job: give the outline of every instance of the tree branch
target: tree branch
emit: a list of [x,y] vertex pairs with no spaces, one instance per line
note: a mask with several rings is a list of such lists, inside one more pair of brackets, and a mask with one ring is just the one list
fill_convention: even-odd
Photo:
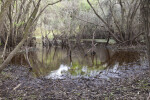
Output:
[[36,18],[35,21],[37,20],[44,11],[48,6],[56,4],[62,1],[63,0],[60,0],[56,1],[57,2],[47,4],[40,12]]
[[87,0],[88,3],[94,12],[97,17],[107,26],[108,30],[113,37],[118,41],[121,42],[121,40],[117,38],[118,37],[114,34],[113,29],[111,29],[108,23],[98,14],[92,5],[89,1],[90,0]]

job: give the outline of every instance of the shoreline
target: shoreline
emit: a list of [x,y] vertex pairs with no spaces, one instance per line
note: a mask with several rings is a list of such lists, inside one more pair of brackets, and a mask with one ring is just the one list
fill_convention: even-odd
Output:
[[98,78],[92,78],[66,79],[54,79],[38,78],[34,78],[29,72],[28,68],[15,66],[9,66],[1,73],[0,78],[0,98],[3,99],[18,99],[22,100],[27,99],[33,99],[37,100],[37,99],[41,100],[48,99],[52,100],[61,99],[69,99],[73,100],[78,99],[87,99],[91,100],[96,99],[141,99],[146,99],[149,97],[150,87],[150,78],[148,77],[150,74],[148,70],[147,70],[142,74],[128,78],[110,78],[109,80]]

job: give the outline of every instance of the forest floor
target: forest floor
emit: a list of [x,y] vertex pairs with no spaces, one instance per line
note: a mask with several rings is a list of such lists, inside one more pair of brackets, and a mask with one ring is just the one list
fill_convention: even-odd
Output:
[[67,99],[74,100],[110,100],[116,99],[137,100],[149,100],[150,98],[150,74],[149,70],[144,70],[146,71],[142,74],[136,75],[132,77],[124,78],[111,78],[109,80],[98,78],[99,77],[91,78],[65,79],[51,79],[39,78],[35,78],[30,75],[29,69],[25,67],[9,66],[0,74],[0,100],[8,100],[6,99],[15,100],[64,100],[62,99],[67,100]]

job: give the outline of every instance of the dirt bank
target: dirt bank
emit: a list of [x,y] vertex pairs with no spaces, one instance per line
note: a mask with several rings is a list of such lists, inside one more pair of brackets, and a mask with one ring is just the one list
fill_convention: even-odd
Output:
[[9,99],[24,100],[47,100],[64,99],[79,100],[83,99],[83,100],[87,99],[92,100],[98,100],[103,99],[107,100],[112,99],[126,99],[145,100],[149,98],[150,88],[150,79],[149,77],[150,75],[147,69],[143,74],[142,74],[134,76],[129,78],[119,79],[111,79],[107,80],[105,79],[101,79],[97,77],[93,78],[88,78],[69,79],[69,78],[61,80],[59,79],[55,80],[42,78],[35,78],[30,75],[28,68],[22,67],[13,66],[9,66],[1,73],[0,78],[0,99],[5,99],[5,100]]

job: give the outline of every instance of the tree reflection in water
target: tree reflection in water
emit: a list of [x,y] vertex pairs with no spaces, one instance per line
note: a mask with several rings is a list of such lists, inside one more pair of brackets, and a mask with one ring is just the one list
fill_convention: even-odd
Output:
[[[29,59],[30,62],[33,70],[32,71],[32,72],[35,77],[46,76],[50,78],[52,75],[52,77],[56,76],[61,77],[61,75],[68,73],[73,76],[81,76],[79,75],[88,76],[93,76],[97,74],[101,71],[106,69],[113,68],[117,63],[119,67],[123,66],[125,64],[127,65],[131,63],[138,62],[139,58],[140,60],[140,56],[139,52],[135,51],[115,51],[111,50],[104,46],[97,46],[95,51],[96,51],[95,57],[94,55],[92,59],[91,58],[91,54],[86,55],[88,56],[84,56],[86,51],[88,51],[88,49],[83,49],[76,48],[71,51],[71,56],[68,56],[67,50],[59,47],[52,47],[48,49],[44,48],[39,48],[39,50],[30,52],[28,53]],[[15,56],[12,61],[11,64],[16,64],[16,61],[19,65],[23,65],[23,62],[27,67],[28,65],[26,59],[24,58],[24,54],[20,54],[20,55]]]

